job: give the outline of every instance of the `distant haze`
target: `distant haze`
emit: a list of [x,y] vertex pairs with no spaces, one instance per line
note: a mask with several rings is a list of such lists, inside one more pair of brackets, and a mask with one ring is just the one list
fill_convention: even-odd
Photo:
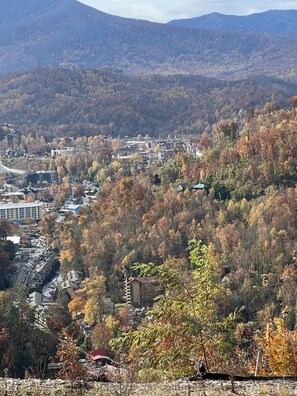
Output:
[[229,0],[210,0],[206,1],[198,0],[186,0],[182,1],[178,0],[124,0],[79,0],[83,3],[107,13],[128,18],[135,18],[164,23],[174,19],[192,18],[214,12],[235,15],[245,15],[275,9],[281,10],[288,9],[297,9],[297,0],[285,0],[281,1],[267,0],[251,0],[247,1]]

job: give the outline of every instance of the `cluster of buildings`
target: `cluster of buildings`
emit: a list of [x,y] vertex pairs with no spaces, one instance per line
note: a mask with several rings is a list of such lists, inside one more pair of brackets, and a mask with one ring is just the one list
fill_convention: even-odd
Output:
[[[46,188],[53,183],[58,183],[58,176],[56,170],[46,170],[22,172],[18,172],[3,165],[0,160],[0,170],[6,174],[6,182],[0,190],[0,218],[20,224],[40,221],[43,217],[45,211],[52,211],[48,202],[44,203],[36,201],[36,193]],[[201,156],[196,144],[188,140],[175,138],[162,140],[155,139],[148,137],[140,138],[113,139],[107,138],[111,147],[114,143],[113,158],[125,161],[137,154],[146,164],[157,160],[164,161],[175,156],[179,152],[185,152],[196,157]],[[20,273],[22,283],[26,284],[32,292],[31,299],[33,304],[41,306],[41,298],[38,293],[45,279],[53,269],[55,258],[51,252],[44,248],[40,254],[34,258],[34,254],[28,253],[28,261]],[[153,278],[127,278],[125,285],[125,297],[128,304],[135,308],[152,305],[154,298],[160,292]],[[96,196],[99,190],[90,182],[85,180],[83,184],[85,188],[82,202],[78,203],[70,196],[57,214],[56,222],[62,222],[68,212],[76,216],[81,206],[90,203]],[[65,279],[61,285],[71,294],[79,282],[79,278],[75,272],[71,278]],[[51,157],[61,156],[66,157],[75,154],[77,148],[73,147],[67,147],[63,149],[51,149]],[[208,187],[202,184],[191,186],[181,184],[176,191],[183,191],[187,188],[195,190],[204,190],[208,193]],[[162,179],[156,174],[151,177],[152,184],[160,184]],[[15,132],[12,126],[7,124],[12,136]],[[13,183],[13,178],[18,178],[23,182]],[[7,183],[11,180],[11,184]]]
[[113,157],[119,159],[126,159],[135,154],[138,154],[142,158],[149,162],[154,160],[158,160],[162,161],[170,159],[175,157],[178,152],[185,152],[190,155],[196,158],[200,157],[201,153],[198,148],[197,144],[193,143],[190,139],[180,139],[176,138],[172,139],[170,138],[161,140],[150,138],[143,140],[138,139],[129,139],[119,140],[120,144],[119,143],[120,148],[115,151]]

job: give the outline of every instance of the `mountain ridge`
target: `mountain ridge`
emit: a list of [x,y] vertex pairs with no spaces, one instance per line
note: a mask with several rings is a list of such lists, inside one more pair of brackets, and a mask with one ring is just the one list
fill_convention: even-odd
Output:
[[242,33],[224,33],[201,29],[181,27],[140,20],[123,18],[107,14],[74,0],[50,1],[46,0],[41,4],[41,0],[29,0],[24,5],[23,0],[13,0],[14,8],[21,6],[14,19],[8,0],[0,0],[0,10],[2,18],[0,22],[0,74],[8,74],[47,66],[76,67],[83,68],[98,68],[107,67],[122,70],[131,74],[159,73],[163,74],[174,73],[201,74],[211,77],[236,79],[266,72],[276,77],[297,80],[297,42],[295,36],[289,35],[280,37],[266,34]]
[[169,25],[197,28],[208,29],[222,32],[261,33],[284,34],[288,34],[297,33],[297,9],[291,9],[289,10],[270,10],[263,12],[243,16],[224,14],[215,12],[198,17],[183,19],[178,19],[168,22]]

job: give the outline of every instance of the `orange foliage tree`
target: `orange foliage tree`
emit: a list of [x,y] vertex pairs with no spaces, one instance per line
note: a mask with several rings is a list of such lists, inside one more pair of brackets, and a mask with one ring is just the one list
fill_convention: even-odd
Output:
[[70,340],[64,343],[59,344],[58,347],[57,356],[61,362],[62,366],[58,374],[59,377],[65,379],[72,381],[80,380],[85,379],[87,372],[85,368],[78,362],[79,356],[79,351],[76,346],[75,341],[70,339]]
[[297,331],[291,331],[287,329],[284,324],[284,320],[281,318],[274,318],[274,324],[270,323],[267,325],[265,334],[258,336],[256,340],[262,352],[262,356],[260,364],[260,373],[264,374],[280,376],[297,376]]

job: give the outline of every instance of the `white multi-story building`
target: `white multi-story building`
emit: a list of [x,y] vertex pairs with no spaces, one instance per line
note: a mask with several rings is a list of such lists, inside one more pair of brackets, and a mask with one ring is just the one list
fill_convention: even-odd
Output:
[[0,219],[5,219],[9,221],[13,221],[22,222],[26,219],[31,219],[36,221],[42,219],[43,215],[43,205],[40,203],[10,203],[6,204],[0,204]]

